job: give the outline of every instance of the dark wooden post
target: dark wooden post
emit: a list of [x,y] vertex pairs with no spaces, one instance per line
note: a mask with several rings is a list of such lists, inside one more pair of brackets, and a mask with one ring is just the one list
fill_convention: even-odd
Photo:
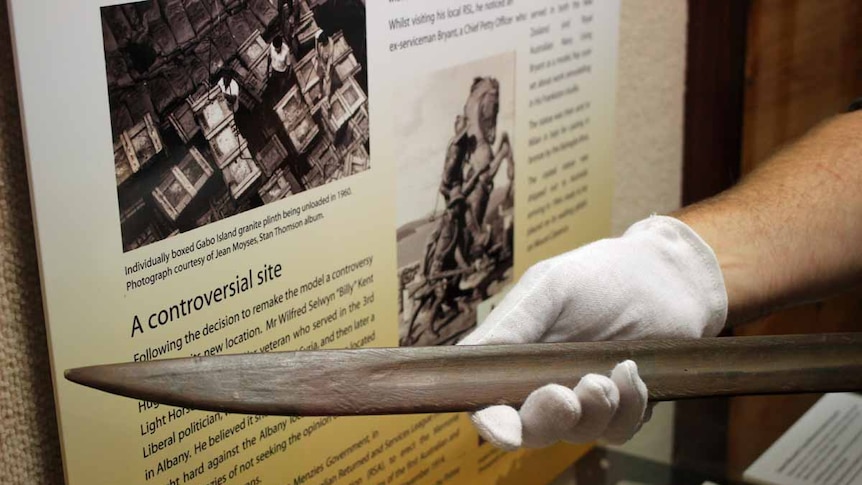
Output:
[[[688,205],[712,196],[730,187],[738,180],[741,169],[746,45],[750,0],[689,0],[688,46],[686,84],[683,189],[683,203]],[[677,402],[674,427],[674,465],[682,469],[696,470],[719,478],[724,478],[727,458],[728,399],[714,398]]]

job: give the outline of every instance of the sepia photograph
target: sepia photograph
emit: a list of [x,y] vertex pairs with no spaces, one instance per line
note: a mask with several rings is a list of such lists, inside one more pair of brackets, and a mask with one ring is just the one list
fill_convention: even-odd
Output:
[[363,0],[149,0],[100,8],[113,138],[114,161],[124,253],[370,169],[365,5]]
[[403,346],[453,345],[476,326],[481,305],[487,305],[511,283],[513,267],[514,192],[515,161],[513,154],[515,54],[509,53],[436,72],[394,93],[403,108],[394,121],[394,135],[398,143],[398,211],[399,343]]

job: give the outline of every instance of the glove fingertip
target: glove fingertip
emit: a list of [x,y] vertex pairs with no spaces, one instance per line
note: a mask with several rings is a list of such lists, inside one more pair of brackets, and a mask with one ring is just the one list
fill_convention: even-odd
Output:
[[471,420],[482,438],[499,448],[508,451],[514,451],[522,446],[522,424],[518,411],[511,407],[502,405],[487,408],[473,414]]
[[523,446],[529,448],[542,448],[552,445],[561,439],[565,429],[575,427],[580,420],[582,412],[581,405],[572,389],[556,384],[549,384],[534,391],[528,396],[519,412],[523,427],[522,433],[523,439]]
[[611,379],[603,375],[597,374],[589,374],[584,376],[575,388],[575,391],[581,400],[602,401],[602,407],[606,407],[612,415],[615,412],[619,404],[620,396],[620,392],[615,382]]
[[584,443],[594,441],[602,436],[605,432],[609,423],[616,412],[619,405],[619,391],[615,383],[606,376],[597,374],[589,374],[582,377],[575,387],[574,391],[582,405],[583,411],[583,418],[575,427],[568,429],[564,439],[572,443]]
[[611,379],[617,386],[621,395],[621,401],[623,396],[625,397],[627,406],[635,409],[641,418],[642,417],[648,398],[648,393],[646,385],[639,376],[637,364],[631,360],[627,360],[617,365],[613,370],[611,374]]
[[620,407],[609,425],[604,437],[606,441],[612,444],[621,444],[631,439],[641,427],[646,417],[647,411],[648,392],[645,384],[639,376],[637,366],[635,362],[628,360],[617,365],[612,372],[611,379],[619,388],[620,396]]

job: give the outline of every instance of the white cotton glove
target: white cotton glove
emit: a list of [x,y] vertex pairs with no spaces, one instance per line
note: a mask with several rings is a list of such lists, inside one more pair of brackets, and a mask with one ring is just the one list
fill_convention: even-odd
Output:
[[[529,269],[503,300],[477,329],[459,345],[515,344],[519,343],[678,338],[695,338],[718,335],[724,325],[727,314],[727,295],[717,259],[709,246],[687,225],[672,217],[654,216],[633,225],[622,237],[602,240],[539,263]],[[474,414],[473,421],[482,436],[496,446],[506,449],[547,446],[557,441],[588,442],[601,438],[614,442],[625,442],[640,428],[646,409],[647,391],[634,362],[628,361],[618,365],[609,376],[586,375],[573,390],[553,383],[534,391],[527,399],[519,412],[507,406],[494,406]]]

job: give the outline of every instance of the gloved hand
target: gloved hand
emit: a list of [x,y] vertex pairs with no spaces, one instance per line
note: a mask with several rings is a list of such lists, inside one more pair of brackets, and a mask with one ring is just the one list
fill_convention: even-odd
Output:
[[[711,248],[686,224],[672,217],[654,216],[633,225],[622,237],[602,240],[539,263],[529,269],[503,300],[477,329],[459,345],[513,344],[519,343],[676,338],[695,338],[718,335],[724,325],[727,315],[727,295],[718,262]],[[647,392],[634,363],[629,361],[618,364],[609,377],[595,375],[585,376],[574,389],[552,384],[534,391],[527,399],[519,412],[507,406],[494,406],[473,414],[473,421],[482,436],[496,446],[506,449],[547,446],[557,441],[588,442],[602,437],[613,442],[625,442],[639,429],[646,409]]]

